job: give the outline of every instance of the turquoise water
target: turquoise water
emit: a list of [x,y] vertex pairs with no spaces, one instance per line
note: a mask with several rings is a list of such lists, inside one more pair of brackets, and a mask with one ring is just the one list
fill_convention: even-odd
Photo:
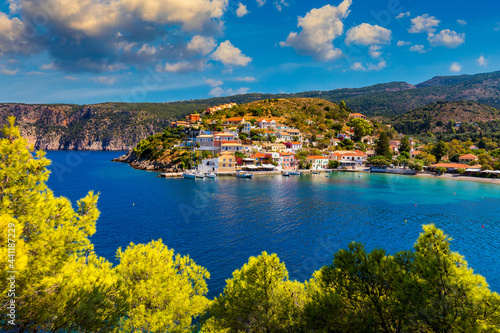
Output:
[[330,178],[318,175],[284,177],[280,176],[257,176],[252,179],[227,178],[196,180],[158,178],[156,173],[134,170],[126,164],[110,162],[121,152],[48,152],[48,158],[53,159],[52,172],[48,185],[58,195],[67,196],[76,207],[76,200],[85,196],[88,191],[100,192],[99,207],[101,214],[97,224],[97,232],[92,238],[97,253],[116,263],[115,254],[118,247],[126,247],[130,242],[144,243],[161,238],[165,244],[182,254],[187,254],[212,273],[209,281],[210,297],[219,294],[233,271],[239,268],[252,256],[262,252],[277,253],[285,263],[292,279],[306,280],[315,270],[332,261],[332,253],[353,241],[363,242],[369,250],[379,246],[391,253],[412,247],[420,232],[422,224],[433,223],[453,237],[452,249],[461,253],[475,271],[485,277],[493,290],[500,291],[500,225],[498,208],[500,204],[500,185],[441,179],[430,179],[407,176],[372,174],[336,173]]

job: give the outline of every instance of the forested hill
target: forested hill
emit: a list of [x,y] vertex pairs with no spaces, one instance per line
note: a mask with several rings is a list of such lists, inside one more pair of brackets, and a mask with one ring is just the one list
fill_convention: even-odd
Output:
[[483,132],[488,132],[491,136],[500,131],[500,111],[490,106],[469,101],[447,102],[441,101],[423,106],[386,121],[392,124],[395,130],[409,135],[420,134],[425,134],[429,131],[435,134],[477,134]]
[[347,105],[356,112],[360,112],[369,116],[382,115],[398,115],[428,104],[439,101],[459,101],[464,100],[476,102],[500,108],[500,71],[474,75],[446,76],[439,76],[414,86],[405,82],[395,82],[385,83],[359,88],[348,88],[325,91],[310,91],[291,94],[247,94],[228,97],[223,97],[192,101],[187,101],[171,104],[176,105],[182,105],[186,103],[196,103],[206,105],[216,105],[228,102],[234,102],[240,104],[258,100],[278,98],[295,98],[299,97],[320,98],[336,103],[344,100]]

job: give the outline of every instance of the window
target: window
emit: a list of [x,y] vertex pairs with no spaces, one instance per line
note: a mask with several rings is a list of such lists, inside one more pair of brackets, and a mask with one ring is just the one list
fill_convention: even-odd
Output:
[[226,167],[225,163],[224,165],[223,163],[223,167]]

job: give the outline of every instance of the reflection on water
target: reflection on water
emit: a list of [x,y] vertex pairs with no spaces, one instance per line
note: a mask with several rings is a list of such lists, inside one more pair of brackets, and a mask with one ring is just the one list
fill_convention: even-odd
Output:
[[[97,233],[92,237],[97,253],[115,262],[115,252],[118,247],[126,247],[130,242],[141,243],[160,238],[170,247],[182,254],[188,254],[199,264],[207,267],[211,274],[209,285],[211,297],[221,292],[227,278],[247,261],[249,256],[257,255],[264,250],[278,255],[286,264],[292,279],[307,280],[313,271],[331,262],[332,254],[352,241],[363,242],[368,249],[383,247],[390,253],[412,247],[420,232],[422,224],[433,223],[453,237],[452,249],[464,255],[475,272],[484,275],[494,291],[500,291],[500,248],[498,244],[500,233],[499,215],[496,208],[500,202],[500,185],[393,175],[338,173],[329,178],[320,175],[294,176],[266,176],[249,179],[226,178],[195,180],[157,178],[155,173],[134,170],[125,164],[109,162],[120,153],[96,152],[85,156],[80,164],[72,167],[72,171],[50,179],[49,184],[56,194],[69,197],[74,204],[90,190],[100,191],[99,208],[102,213],[97,225]],[[60,165],[65,163],[68,152],[49,152],[48,156]]]

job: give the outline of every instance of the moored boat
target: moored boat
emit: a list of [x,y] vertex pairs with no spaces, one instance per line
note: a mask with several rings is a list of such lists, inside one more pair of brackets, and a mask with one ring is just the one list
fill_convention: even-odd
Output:
[[217,177],[215,173],[206,173],[205,177],[206,176],[208,178],[216,179],[215,178]]
[[301,173],[296,171],[291,171],[287,173],[290,175],[301,175]]
[[196,175],[192,173],[186,172],[183,173],[183,178],[190,179],[195,179],[196,177]]
[[206,176],[202,173],[197,172],[196,174],[195,172],[195,178],[200,178],[202,179]]
[[239,178],[252,178],[253,176],[253,174],[247,172],[239,171],[241,172],[237,172],[236,175]]
[[288,172],[283,172],[282,175],[286,177],[289,177],[290,175],[290,173]]

